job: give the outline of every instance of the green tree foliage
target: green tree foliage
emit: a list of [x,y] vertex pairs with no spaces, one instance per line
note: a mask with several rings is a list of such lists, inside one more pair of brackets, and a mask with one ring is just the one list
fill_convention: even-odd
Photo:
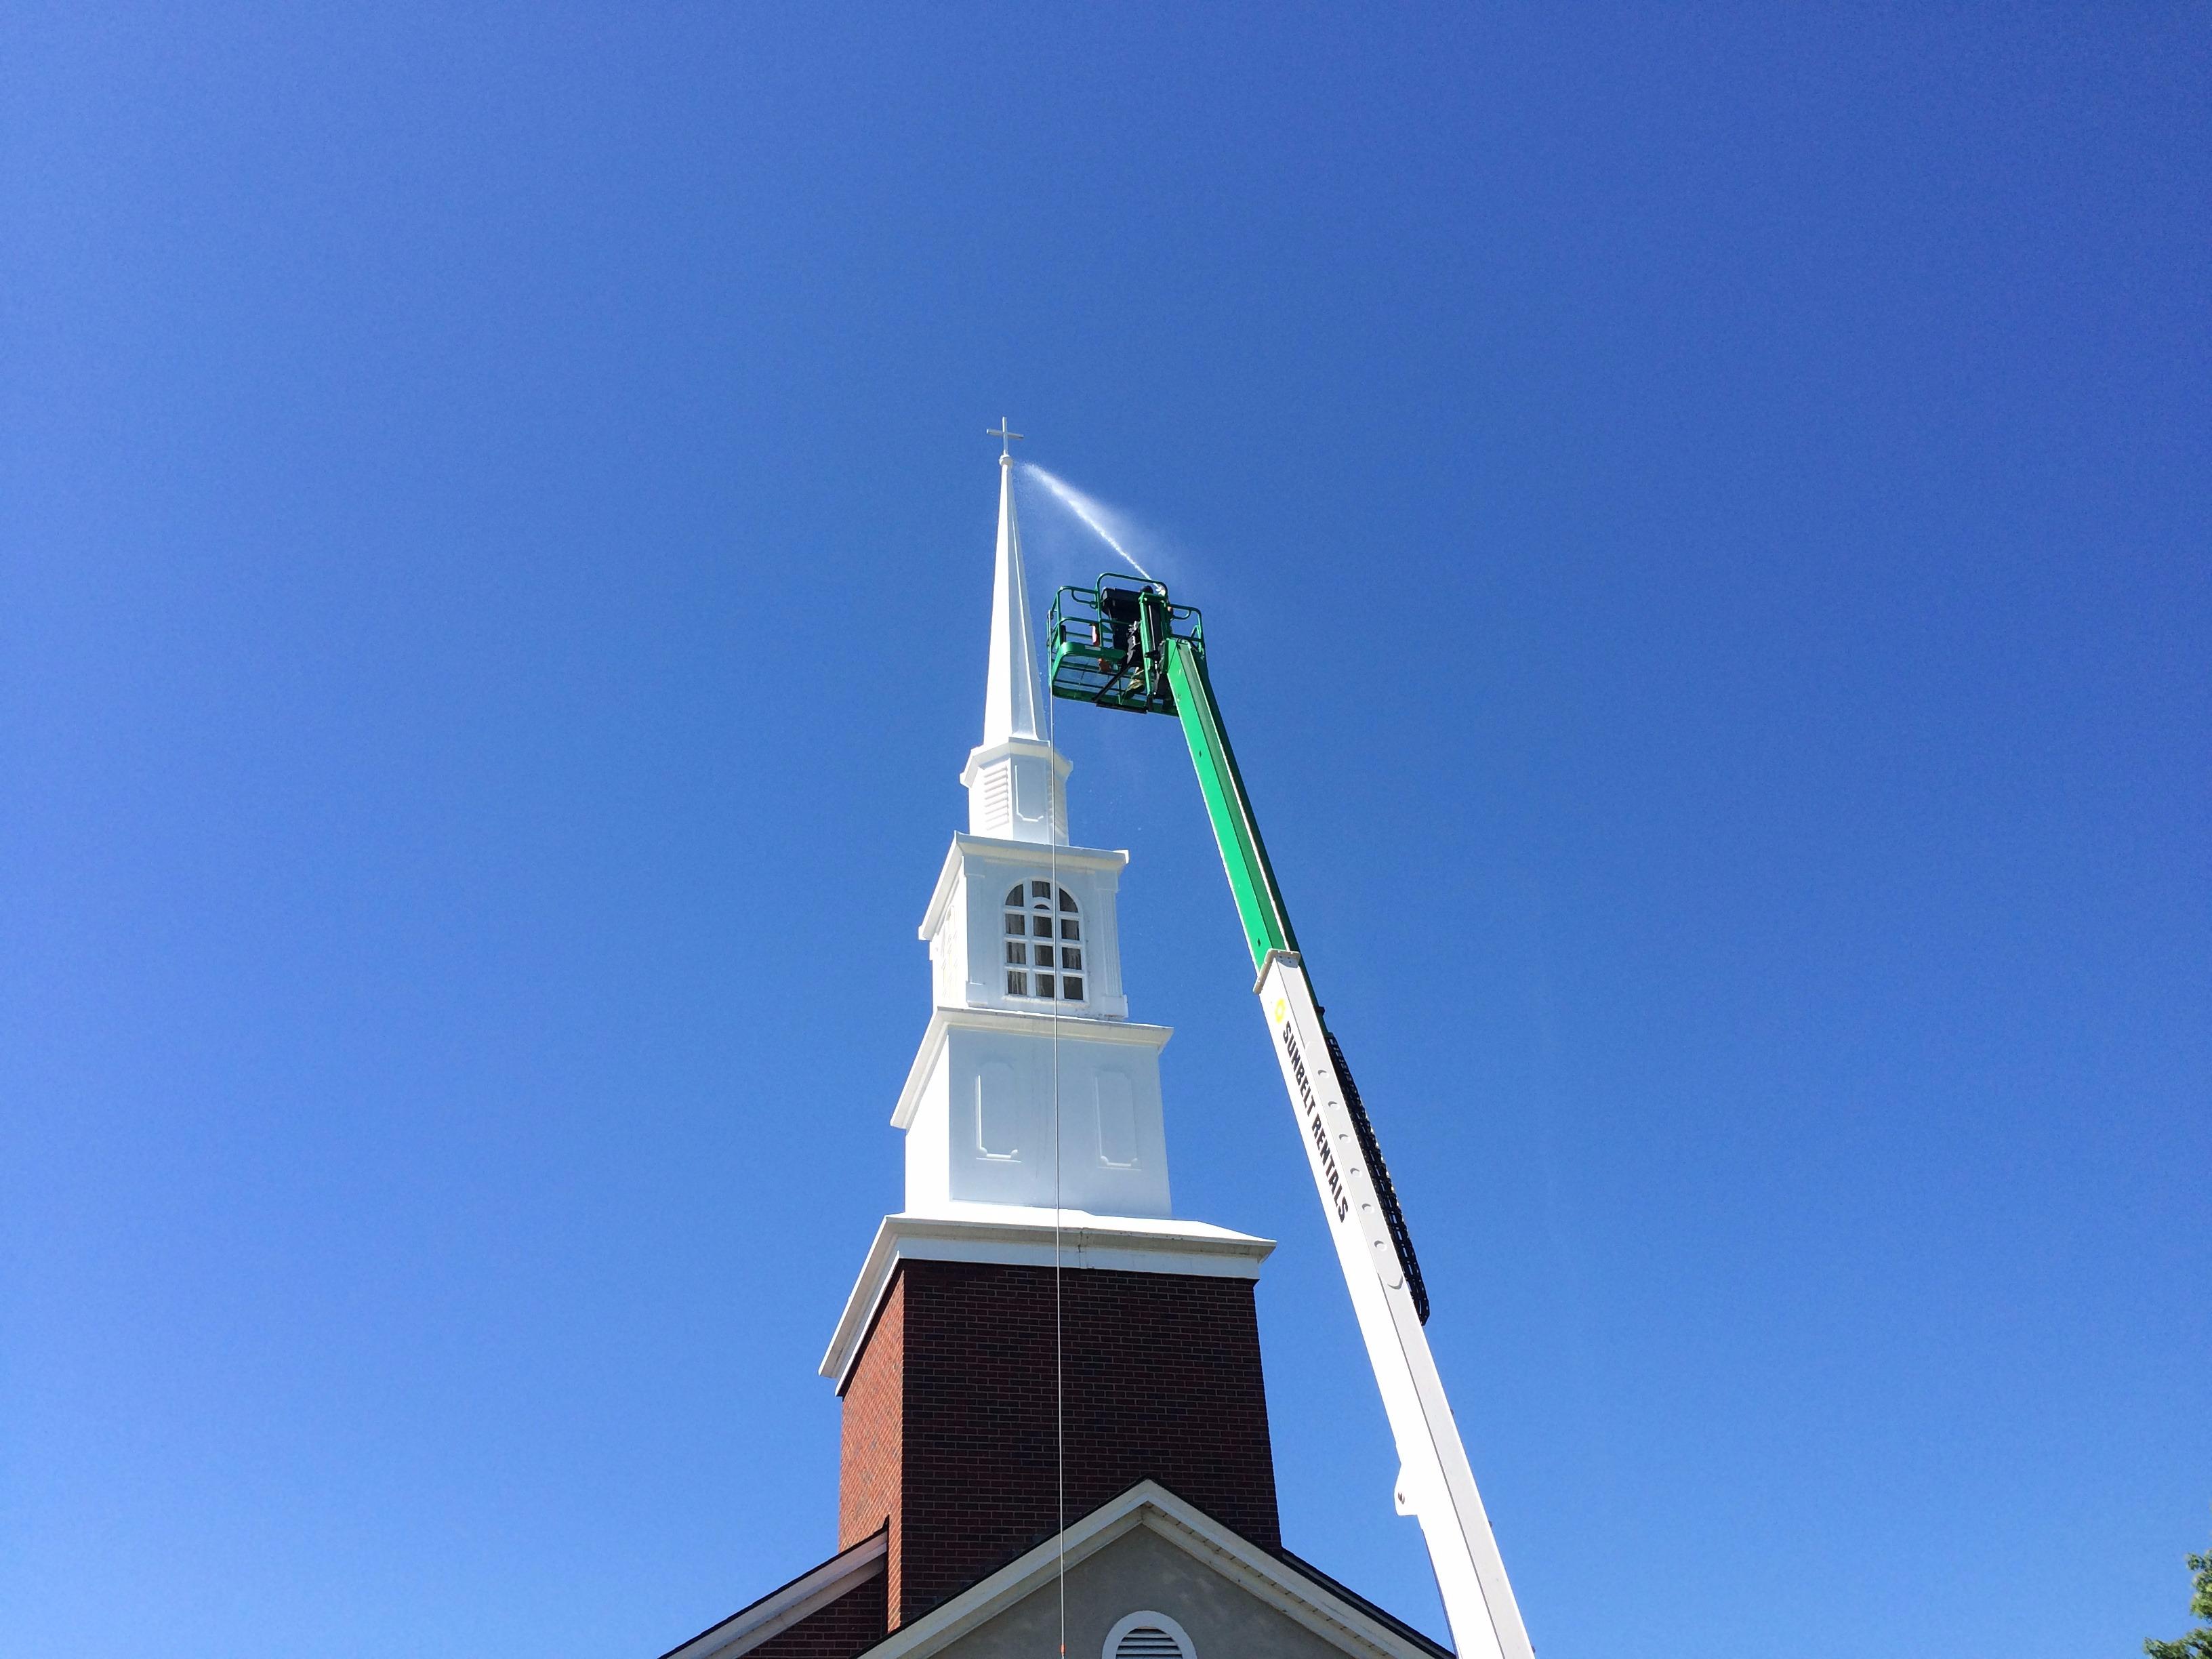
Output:
[[[2147,1639],[2143,1648],[2149,1659],[2212,1659],[2212,1623],[2207,1623],[2172,1641]],[[2191,1607],[2193,1615],[2212,1622],[2212,1553],[2188,1555],[2187,1563],[2193,1575],[2194,1589]]]

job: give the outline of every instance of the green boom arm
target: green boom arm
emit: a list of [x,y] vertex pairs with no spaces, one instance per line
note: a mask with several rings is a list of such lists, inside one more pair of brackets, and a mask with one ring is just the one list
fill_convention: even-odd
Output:
[[[1272,957],[1286,956],[1305,976],[1298,945],[1211,687],[1198,612],[1170,603],[1163,585],[1102,576],[1094,589],[1063,588],[1054,600],[1049,634],[1053,695],[1123,710],[1176,714],[1186,738],[1256,974],[1265,978]],[[1428,1298],[1407,1227],[1371,1126],[1338,1042],[1316,1013],[1365,1159],[1421,1320],[1428,1318]]]
[[[1174,704],[1189,748],[1256,972],[1264,975],[1271,953],[1299,954],[1297,940],[1211,688],[1201,649],[1189,639],[1169,638],[1162,652]],[[1429,1298],[1403,1213],[1370,1119],[1337,1040],[1323,1022],[1323,1034],[1396,1249],[1422,1322],[1429,1317]]]
[[1163,584],[1105,575],[1095,589],[1062,588],[1052,609],[1051,635],[1054,695],[1126,711],[1176,714],[1183,729],[1258,978],[1254,988],[1267,1016],[1286,1088],[1400,1454],[1397,1508],[1419,1518],[1457,1644],[1464,1659],[1529,1659],[1532,1650],[1424,1332],[1429,1300],[1386,1164],[1342,1052],[1317,1003],[1210,684],[1197,611],[1172,604]]
[[1192,756],[1256,971],[1263,968],[1271,951],[1297,951],[1295,936],[1214,699],[1201,654],[1191,641],[1177,638],[1165,641],[1166,668],[1176,711]]

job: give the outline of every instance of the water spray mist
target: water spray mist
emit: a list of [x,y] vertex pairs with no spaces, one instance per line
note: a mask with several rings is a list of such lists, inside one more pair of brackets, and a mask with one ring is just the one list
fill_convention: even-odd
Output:
[[1139,575],[1147,580],[1153,580],[1148,573],[1098,517],[1097,503],[1035,463],[1024,462],[1022,465],[1058,498]]

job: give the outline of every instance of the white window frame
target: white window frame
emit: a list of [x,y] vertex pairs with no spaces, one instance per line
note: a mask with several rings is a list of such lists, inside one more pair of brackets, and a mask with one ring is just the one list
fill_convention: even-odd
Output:
[[[1014,888],[1024,896],[1020,908],[1002,899],[1000,972],[1009,977],[1020,973],[1024,989],[1016,992],[1006,981],[1004,994],[1010,1000],[1032,1003],[1054,1003],[1079,1008],[1088,1005],[1091,978],[1088,958],[1091,941],[1085,935],[1083,912],[1076,897],[1067,888],[1043,878],[1024,878]],[[1053,923],[1049,943],[1042,947],[1053,952],[1053,962],[1041,966],[1035,958],[1037,922],[1042,918]],[[1072,975],[1082,982],[1084,994],[1074,997],[1063,994],[1069,973],[1062,965],[1065,955],[1072,951],[1078,959]],[[1054,994],[1047,998],[1031,989],[1041,970],[1054,981]],[[1006,924],[1017,915],[1024,918],[1024,932],[1017,936]],[[1036,895],[1038,887],[1048,889],[1045,896]],[[1020,961],[1014,960],[1015,951],[1020,951]]]

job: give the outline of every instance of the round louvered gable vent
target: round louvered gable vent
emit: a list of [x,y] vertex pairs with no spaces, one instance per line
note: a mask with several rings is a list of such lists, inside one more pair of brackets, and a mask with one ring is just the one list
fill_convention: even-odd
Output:
[[1158,1612],[1145,1611],[1130,1614],[1118,1621],[1108,1636],[1101,1659],[1196,1659],[1194,1650],[1184,1629],[1174,1620]]

